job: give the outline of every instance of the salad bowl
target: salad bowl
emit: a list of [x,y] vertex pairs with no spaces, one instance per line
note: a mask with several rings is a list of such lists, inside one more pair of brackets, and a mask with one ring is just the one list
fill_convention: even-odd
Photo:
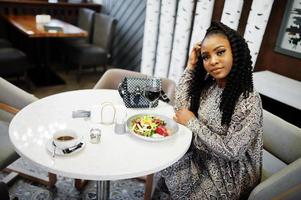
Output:
[[139,113],[128,118],[127,123],[127,127],[130,133],[137,137],[147,141],[163,141],[172,138],[177,134],[179,127],[177,123],[172,119],[162,115],[156,114]]

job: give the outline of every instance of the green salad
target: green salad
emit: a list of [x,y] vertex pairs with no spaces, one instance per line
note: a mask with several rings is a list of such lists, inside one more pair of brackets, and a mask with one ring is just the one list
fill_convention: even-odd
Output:
[[171,135],[171,132],[166,125],[166,122],[163,120],[157,117],[150,115],[142,115],[144,116],[139,116],[135,118],[131,121],[131,130],[137,134],[147,137],[151,137],[156,136],[165,137]]

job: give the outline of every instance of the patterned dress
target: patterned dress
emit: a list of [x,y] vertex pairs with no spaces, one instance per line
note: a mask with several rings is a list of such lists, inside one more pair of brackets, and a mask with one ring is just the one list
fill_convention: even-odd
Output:
[[[177,162],[173,165],[156,174],[156,178],[158,182],[155,189],[154,200],[160,192],[168,190],[172,199],[246,199],[251,190],[259,183],[261,176],[263,139],[262,138],[262,108],[260,96],[257,92],[250,93],[248,98],[244,99],[242,94],[237,103],[229,126],[220,125],[222,116],[219,106],[223,89],[215,83],[202,92],[200,102],[200,107],[198,111],[198,118],[190,119],[187,126],[193,133],[193,140],[190,150]],[[189,97],[187,92],[193,76],[193,70],[186,69],[180,80],[176,93],[176,104],[175,108],[189,108]]]

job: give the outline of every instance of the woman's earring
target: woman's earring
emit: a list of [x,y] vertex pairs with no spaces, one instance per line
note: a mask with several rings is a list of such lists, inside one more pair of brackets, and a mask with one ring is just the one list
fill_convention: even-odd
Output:
[[207,80],[210,74],[207,72],[207,74],[205,76],[205,80]]

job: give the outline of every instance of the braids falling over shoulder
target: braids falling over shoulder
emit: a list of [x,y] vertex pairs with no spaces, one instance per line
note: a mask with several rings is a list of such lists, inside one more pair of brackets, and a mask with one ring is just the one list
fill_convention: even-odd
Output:
[[[227,82],[221,97],[221,102],[219,106],[220,110],[222,113],[222,119],[221,121],[222,125],[229,125],[234,109],[239,97],[243,94],[245,98],[248,97],[249,92],[253,91],[252,64],[251,58],[250,51],[246,42],[245,39],[234,30],[220,22],[212,22],[210,27],[207,30],[205,37],[209,35],[216,34],[221,34],[225,35],[228,39],[231,46],[233,57],[233,65],[231,70],[227,78]],[[191,105],[190,110],[197,116],[197,112],[199,108],[201,91],[209,84],[213,84],[213,80],[211,76],[205,80],[206,74],[203,64],[202,59],[199,59],[197,64],[196,71],[195,75],[192,81],[192,84],[190,88],[191,101]]]

